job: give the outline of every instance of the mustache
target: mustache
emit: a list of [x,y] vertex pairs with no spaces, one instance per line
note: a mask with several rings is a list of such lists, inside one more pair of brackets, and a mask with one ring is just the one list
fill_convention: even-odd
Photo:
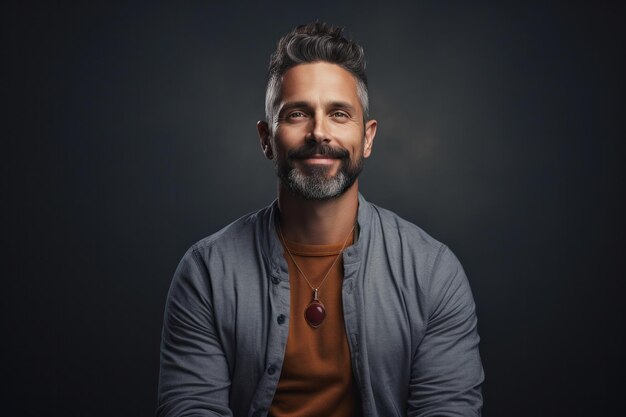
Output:
[[334,148],[332,146],[320,144],[316,144],[312,145],[308,145],[292,150],[288,151],[287,155],[289,159],[301,159],[313,157],[315,155],[320,155],[325,156],[331,158],[339,158],[344,159],[349,157],[349,153],[347,150]]

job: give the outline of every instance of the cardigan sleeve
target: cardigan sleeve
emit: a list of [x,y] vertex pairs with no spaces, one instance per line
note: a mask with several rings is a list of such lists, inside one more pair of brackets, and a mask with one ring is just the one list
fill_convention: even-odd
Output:
[[414,417],[476,417],[481,415],[482,401],[481,387],[484,379],[484,375],[478,348],[479,340],[474,301],[467,278],[458,260],[448,248],[442,245],[433,266],[428,286],[428,320],[424,337],[413,353],[409,391],[408,415]]
[[192,248],[185,254],[174,275],[168,295],[165,310],[160,356],[160,366],[157,417],[202,416],[233,416],[228,406],[229,402],[230,378],[228,364],[215,328],[216,323],[213,312],[211,287],[208,272],[200,256]]

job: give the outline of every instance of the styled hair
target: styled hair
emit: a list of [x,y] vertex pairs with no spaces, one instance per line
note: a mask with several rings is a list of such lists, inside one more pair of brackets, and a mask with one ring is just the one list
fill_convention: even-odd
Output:
[[277,121],[277,113],[281,92],[283,74],[289,69],[299,64],[310,63],[321,61],[336,64],[353,74],[357,83],[357,92],[363,111],[363,116],[366,121],[369,115],[368,89],[365,68],[365,58],[363,48],[354,41],[346,39],[342,34],[343,28],[326,24],[321,21],[298,26],[279,40],[276,51],[271,55],[265,101],[265,109],[267,121],[272,132]]

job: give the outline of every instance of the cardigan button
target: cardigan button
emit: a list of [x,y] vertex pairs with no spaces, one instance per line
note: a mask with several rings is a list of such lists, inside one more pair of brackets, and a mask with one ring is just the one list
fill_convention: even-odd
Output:
[[276,371],[276,368],[274,366],[270,366],[267,371],[267,372],[269,375],[273,375]]

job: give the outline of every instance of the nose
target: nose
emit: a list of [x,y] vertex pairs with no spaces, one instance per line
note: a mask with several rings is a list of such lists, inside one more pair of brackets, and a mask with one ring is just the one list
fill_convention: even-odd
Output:
[[327,121],[324,114],[317,112],[315,116],[311,119],[309,131],[305,139],[310,142],[325,143],[330,142],[330,138],[328,130]]

